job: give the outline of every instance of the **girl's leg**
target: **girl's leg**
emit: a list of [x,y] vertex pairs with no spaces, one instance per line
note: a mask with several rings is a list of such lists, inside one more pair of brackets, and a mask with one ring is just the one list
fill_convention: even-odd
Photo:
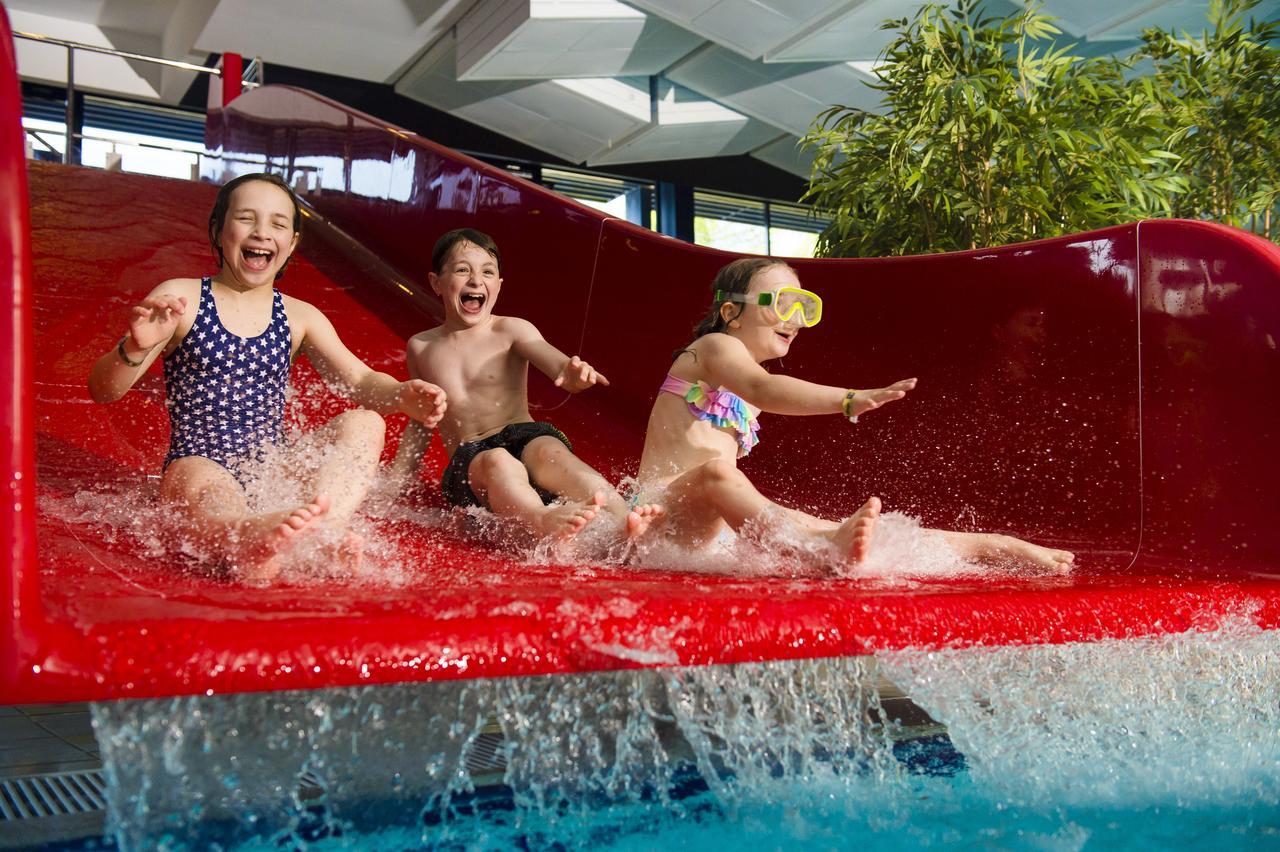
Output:
[[317,449],[320,463],[309,477],[303,472],[299,479],[310,484],[308,492],[326,495],[332,503],[327,524],[334,526],[346,524],[368,494],[374,482],[385,439],[385,423],[378,413],[364,409],[353,409],[338,415],[306,438],[305,444]]
[[560,495],[573,502],[596,502],[598,496],[603,496],[605,510],[617,517],[626,519],[626,533],[629,538],[635,538],[644,533],[656,519],[665,513],[662,508],[654,505],[641,505],[631,509],[612,484],[590,466],[577,457],[563,442],[551,436],[541,436],[529,442],[522,452],[520,460],[528,471],[528,478],[549,492]]
[[937,530],[960,556],[974,560],[998,563],[1011,563],[1064,573],[1070,570],[1075,555],[1069,551],[1047,548],[1007,535],[991,533],[971,533]]
[[565,505],[544,505],[541,497],[530,483],[529,472],[523,463],[503,448],[478,453],[468,466],[468,477],[472,491],[498,516],[512,518],[526,529],[540,537],[553,537],[565,540],[575,537],[596,516],[605,498],[598,493]]
[[748,521],[758,517],[768,509],[779,510],[795,524],[801,534],[813,537],[831,544],[850,561],[856,563],[865,558],[874,526],[880,511],[880,499],[872,497],[849,519],[839,525],[779,506],[764,498],[732,461],[714,460],[687,472],[672,482],[668,489],[673,515],[671,526],[677,531],[677,539],[688,546],[703,546],[718,534],[720,518],[737,531]]
[[292,546],[300,534],[313,527],[330,508],[329,499],[322,495],[307,504],[276,512],[254,514],[250,512],[242,487],[224,467],[206,458],[193,456],[177,459],[168,466],[161,484],[162,500],[181,509],[190,524],[190,532],[200,544],[224,557],[238,574],[247,579],[270,579],[279,572],[278,557]]

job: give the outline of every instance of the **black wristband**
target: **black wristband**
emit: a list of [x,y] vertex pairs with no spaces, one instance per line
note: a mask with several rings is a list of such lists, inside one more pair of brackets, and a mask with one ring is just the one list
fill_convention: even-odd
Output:
[[136,361],[132,361],[127,355],[124,347],[125,341],[129,339],[129,335],[125,335],[120,340],[117,346],[117,352],[120,359],[127,365],[134,368],[140,367],[145,361],[145,354],[142,360]]

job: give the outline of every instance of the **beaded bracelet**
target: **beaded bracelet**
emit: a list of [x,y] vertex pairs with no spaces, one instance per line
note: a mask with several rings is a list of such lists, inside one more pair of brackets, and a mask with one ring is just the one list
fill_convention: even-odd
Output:
[[117,352],[120,359],[127,365],[134,368],[142,366],[145,360],[145,353],[142,360],[136,361],[132,361],[127,355],[124,347],[125,341],[129,339],[129,335],[127,334],[119,340],[117,347]]
[[850,409],[858,392],[852,389],[847,391],[842,404],[842,411],[845,417],[852,423],[857,423],[858,415],[850,413]]

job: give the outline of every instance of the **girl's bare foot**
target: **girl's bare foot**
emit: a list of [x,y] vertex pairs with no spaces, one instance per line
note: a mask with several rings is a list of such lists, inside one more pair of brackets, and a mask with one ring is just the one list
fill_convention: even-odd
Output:
[[261,581],[273,579],[281,570],[280,557],[294,545],[300,536],[317,525],[318,520],[327,513],[331,504],[327,495],[317,495],[312,503],[287,511],[250,518],[240,524],[234,534],[233,550],[230,560],[235,570],[244,580]]
[[591,502],[547,506],[539,521],[539,528],[544,538],[551,539],[562,543],[573,539],[597,516],[606,502],[603,492],[596,492]]
[[1074,554],[1069,551],[1048,548],[1009,536],[995,536],[990,555],[995,558],[1005,561],[1011,561],[1019,565],[1059,573],[1067,573],[1071,570],[1074,560]]
[[655,504],[636,505],[629,511],[626,517],[626,538],[630,541],[634,541],[644,535],[656,520],[665,515],[665,508]]
[[829,534],[832,543],[850,564],[860,564],[868,554],[872,535],[881,511],[881,500],[877,497],[871,497],[860,507],[858,511],[835,530]]
[[354,532],[348,531],[343,540],[338,546],[336,553],[338,563],[346,572],[357,573],[363,565],[365,539],[360,535]]

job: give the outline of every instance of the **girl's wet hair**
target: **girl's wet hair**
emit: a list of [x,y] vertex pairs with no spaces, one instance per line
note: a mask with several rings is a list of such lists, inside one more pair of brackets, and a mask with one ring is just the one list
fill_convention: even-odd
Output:
[[[711,284],[711,294],[713,301],[718,290],[728,293],[747,293],[755,275],[765,270],[777,266],[792,268],[783,261],[773,257],[747,257],[735,260],[727,264],[718,271]],[[705,335],[725,331],[728,325],[721,311],[724,302],[717,301],[713,305],[709,313],[695,326],[690,344]],[[734,303],[736,312],[731,319],[736,319],[745,310],[746,304]],[[673,360],[683,353],[689,351],[687,343],[686,347],[675,351],[672,356]]]
[[444,265],[453,249],[457,246],[464,243],[471,243],[492,256],[498,267],[498,274],[501,275],[501,262],[500,253],[495,241],[488,235],[472,228],[461,228],[447,232],[438,239],[433,249],[432,256],[432,271],[438,275],[442,274]]
[[[221,186],[216,197],[209,219],[208,232],[211,247],[221,269],[225,261],[219,242],[219,238],[224,225],[231,198],[236,188],[251,181],[258,181],[270,184],[280,189],[287,194],[293,207],[293,229],[300,239],[302,224],[302,212],[301,203],[292,189],[279,175],[264,173],[250,173],[235,178]],[[275,276],[277,280],[282,277],[292,255],[285,262]]]

